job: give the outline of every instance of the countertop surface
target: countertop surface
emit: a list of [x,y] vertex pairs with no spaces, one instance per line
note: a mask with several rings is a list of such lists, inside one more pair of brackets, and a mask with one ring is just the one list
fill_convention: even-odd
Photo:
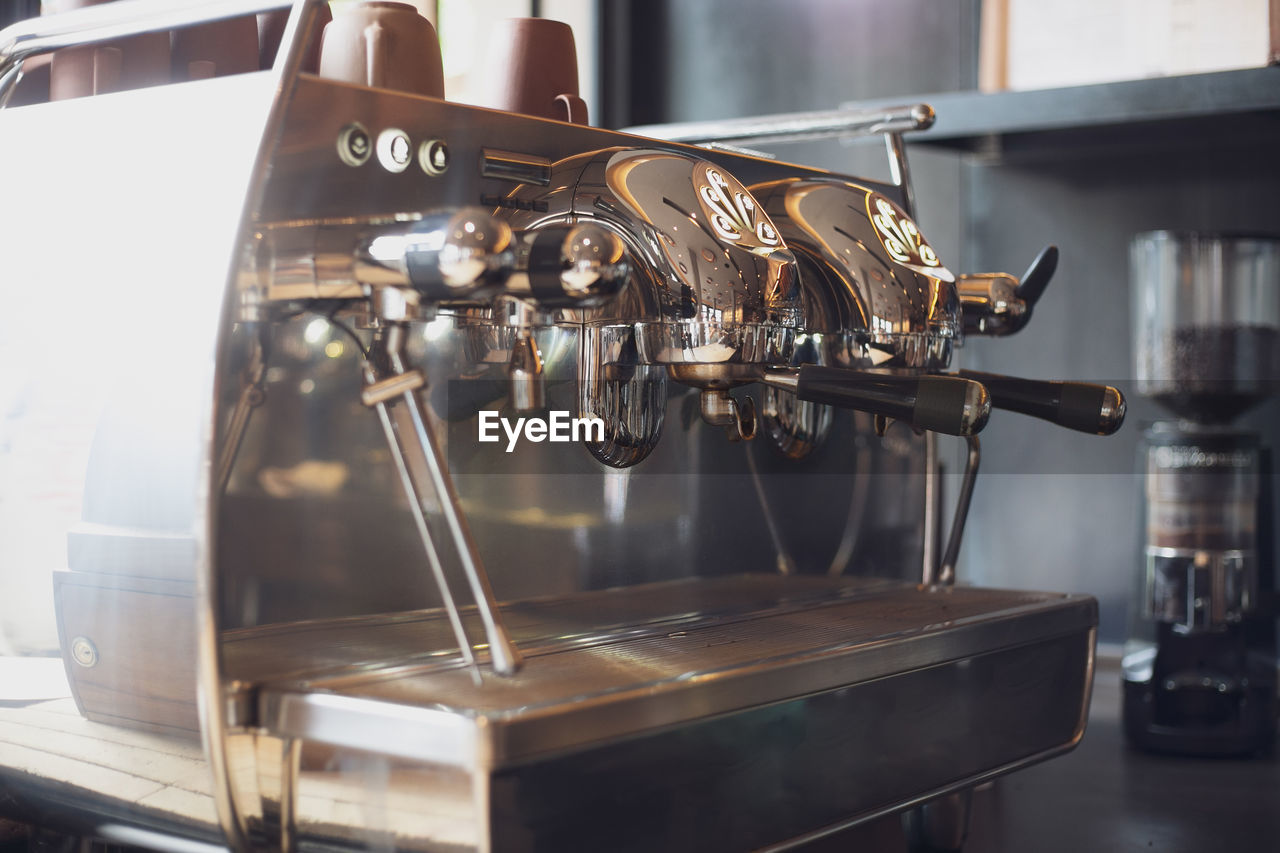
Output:
[[[1120,722],[1120,676],[1116,664],[1099,663],[1087,731],[1080,745],[1073,752],[1001,778],[975,792],[966,853],[1136,853],[1143,850],[1170,853],[1210,853],[1220,851],[1280,851],[1280,759],[1275,755],[1249,759],[1195,759],[1146,754],[1127,747]],[[803,848],[808,853],[843,851],[905,851],[897,815],[855,829]]]

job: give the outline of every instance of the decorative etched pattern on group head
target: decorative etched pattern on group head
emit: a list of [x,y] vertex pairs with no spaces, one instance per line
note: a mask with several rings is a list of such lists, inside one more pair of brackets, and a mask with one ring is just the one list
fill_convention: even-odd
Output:
[[719,238],[748,247],[781,248],[782,241],[775,227],[747,190],[733,178],[707,163],[700,163],[696,173],[698,196],[710,224]]
[[758,329],[764,329],[763,352],[783,352],[803,318],[794,258],[776,226],[750,192],[724,168],[680,152],[645,149],[621,149],[597,152],[582,171],[575,192],[582,213],[612,220],[620,233],[628,234],[646,275],[636,279],[637,287],[650,286],[658,315],[629,316],[615,312],[613,319],[654,323],[640,337],[650,360],[657,362],[759,360],[755,339]]
[[936,253],[924,238],[916,224],[903,210],[892,203],[886,196],[870,191],[866,197],[867,213],[885,250],[893,260],[931,275],[946,278],[950,276],[939,276],[939,271],[945,272]]

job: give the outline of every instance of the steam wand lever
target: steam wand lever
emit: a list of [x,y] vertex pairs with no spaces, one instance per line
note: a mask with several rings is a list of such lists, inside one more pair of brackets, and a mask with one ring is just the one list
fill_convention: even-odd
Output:
[[968,335],[1005,336],[1019,331],[1029,322],[1034,307],[1047,287],[1057,267],[1059,253],[1056,246],[1048,245],[1038,254],[1020,280],[1006,273],[982,273],[957,276],[956,287],[961,303],[964,332]]
[[493,670],[501,675],[514,675],[522,665],[522,656],[503,625],[476,544],[460,507],[460,501],[419,396],[427,384],[424,372],[406,367],[405,344],[409,322],[420,313],[420,304],[477,298],[482,292],[499,290],[508,279],[513,259],[511,230],[480,211],[465,209],[455,213],[425,217],[412,231],[381,234],[359,250],[354,263],[356,277],[367,290],[371,325],[376,329],[366,362],[362,403],[377,411],[450,622],[464,660],[474,668],[474,657],[425,515],[422,503],[429,490],[435,494],[485,632]]

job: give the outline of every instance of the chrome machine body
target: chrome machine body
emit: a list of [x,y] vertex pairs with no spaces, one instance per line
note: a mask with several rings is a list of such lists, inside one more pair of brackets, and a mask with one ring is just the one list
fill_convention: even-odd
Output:
[[[0,159],[14,199],[0,214],[6,307],[0,333],[7,364],[33,367],[0,396],[7,438],[0,461],[19,473],[0,485],[0,521],[22,547],[5,546],[3,584],[16,589],[16,562],[37,553],[58,578],[60,612],[32,630],[27,653],[60,653],[94,750],[138,745],[122,724],[201,740],[183,782],[140,796],[7,756],[0,772],[14,802],[58,810],[102,838],[228,843],[235,847],[450,850],[777,848],[930,800],[1071,748],[1082,735],[1091,680],[1096,603],[1088,597],[953,587],[935,549],[933,428],[975,438],[992,404],[978,381],[940,375],[974,312],[1007,312],[947,271],[912,222],[906,190],[743,154],[507,114],[322,79],[298,70],[317,3],[296,6],[273,71],[0,111]],[[148,0],[52,18],[61,37],[15,27],[0,49],[21,52],[180,23],[199,13]],[[545,407],[600,421],[575,442],[480,440],[485,418],[526,416]],[[842,116],[844,129],[900,131],[876,117]],[[208,15],[244,14],[265,4],[223,0]],[[759,415],[746,392],[765,388]],[[125,773],[137,755],[110,758]]]

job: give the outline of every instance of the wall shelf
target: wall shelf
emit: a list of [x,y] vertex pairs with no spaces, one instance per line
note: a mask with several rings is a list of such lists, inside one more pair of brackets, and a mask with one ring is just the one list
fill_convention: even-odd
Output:
[[[1280,132],[1280,66],[1042,90],[987,93],[968,91],[910,97],[932,105],[938,116],[933,128],[910,135],[910,141],[976,152],[1005,153],[1085,142],[1108,144],[1165,142],[1191,133],[1199,144],[1218,135],[1229,137]],[[845,103],[841,109],[868,109],[886,101]]]

